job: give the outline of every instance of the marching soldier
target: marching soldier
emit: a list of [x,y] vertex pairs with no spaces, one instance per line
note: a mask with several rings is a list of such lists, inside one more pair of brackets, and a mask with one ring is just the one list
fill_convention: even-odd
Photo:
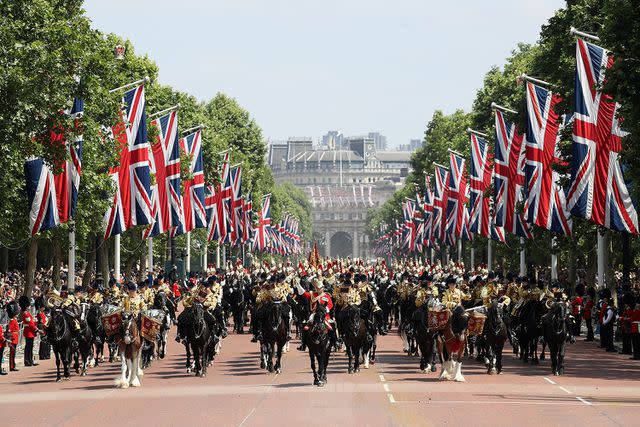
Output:
[[67,286],[63,285],[61,289],[61,297],[63,300],[61,307],[66,314],[72,319],[72,326],[73,332],[78,332],[80,329],[80,319],[81,309],[79,300],[73,293],[69,292]]
[[48,317],[45,311],[46,307],[45,306],[44,297],[40,297],[35,300],[35,307],[38,311],[36,315],[37,323],[37,327],[39,332],[41,336],[38,354],[39,354],[39,360],[46,360],[50,359],[51,345],[46,334],[46,329],[48,325]]
[[23,335],[25,339],[24,358],[24,367],[37,366],[38,364],[33,361],[33,350],[34,340],[37,334],[37,327],[35,318],[28,309],[30,305],[29,298],[23,295],[19,299],[19,304],[21,311],[21,318],[23,325]]
[[7,306],[6,310],[9,317],[8,333],[9,357],[9,363],[10,371],[16,371],[20,370],[16,366],[16,361],[15,359],[17,351],[17,347],[19,342],[19,333],[20,327],[17,318],[20,309],[18,305],[15,301],[11,301]]
[[308,319],[302,335],[301,345],[297,349],[304,351],[306,344],[306,340],[308,325],[311,324],[314,315],[319,305],[325,306],[326,310],[326,314],[325,318],[333,346],[339,341],[333,320],[329,314],[333,307],[333,302],[331,296],[324,291],[324,284],[322,278],[317,278],[313,281],[314,291],[305,291],[303,287],[298,283],[296,283],[297,294],[310,301],[310,305],[311,313]]
[[8,373],[4,371],[2,365],[3,367],[4,355],[4,351],[7,344],[7,340],[5,336],[5,332],[3,329],[2,324],[0,324],[0,375],[4,376]]

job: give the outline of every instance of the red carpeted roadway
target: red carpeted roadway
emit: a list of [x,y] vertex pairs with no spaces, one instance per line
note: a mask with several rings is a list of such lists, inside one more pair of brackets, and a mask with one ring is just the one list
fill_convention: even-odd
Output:
[[183,346],[171,342],[166,360],[155,361],[142,379],[142,388],[114,389],[114,379],[119,371],[119,364],[114,363],[92,368],[86,377],[72,376],[71,381],[55,383],[54,360],[0,378],[0,415],[3,426],[68,426],[106,425],[115,426],[143,425],[158,426],[171,425],[260,426],[287,425],[308,426],[456,425],[465,426],[500,425],[535,426],[553,425],[574,426],[638,425],[640,418],[640,362],[628,360],[628,356],[606,353],[594,343],[578,342],[568,347],[566,374],[563,378],[550,375],[549,360],[543,361],[540,366],[524,365],[509,352],[505,355],[503,375],[487,375],[483,366],[472,360],[465,361],[463,367],[466,383],[442,382],[437,380],[438,373],[418,373],[418,358],[403,356],[400,339],[394,335],[379,338],[378,362],[369,369],[353,375],[346,374],[346,360],[343,354],[334,354],[329,367],[328,384],[323,388],[313,387],[308,355],[295,350],[298,341],[293,342],[290,352],[283,357],[283,373],[276,375],[259,369],[257,344],[250,343],[250,335],[229,335],[207,378],[197,378],[185,371]]

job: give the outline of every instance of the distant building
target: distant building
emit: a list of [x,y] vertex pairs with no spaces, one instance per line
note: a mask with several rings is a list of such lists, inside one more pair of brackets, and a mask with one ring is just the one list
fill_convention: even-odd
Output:
[[[369,209],[379,206],[389,199],[397,189],[401,188],[405,178],[410,170],[410,153],[397,151],[381,151],[377,149],[373,138],[366,136],[343,138],[344,148],[330,143],[325,145],[324,139],[321,147],[313,147],[311,138],[291,138],[285,142],[274,142],[269,145],[268,160],[276,183],[290,182],[304,191],[313,205],[313,226],[315,236],[325,255],[367,257],[371,256],[370,244],[365,232],[365,221]],[[334,142],[338,136],[334,135]]]
[[422,146],[424,142],[420,139],[411,139],[409,143],[407,144],[402,144],[398,145],[398,151],[408,152],[412,152],[416,150]]
[[370,132],[368,135],[369,138],[373,139],[376,149],[376,150],[381,151],[386,151],[387,149],[387,137],[377,132]]
[[322,146],[331,149],[342,148],[344,143],[344,137],[341,132],[342,131],[337,130],[333,130],[322,136]]

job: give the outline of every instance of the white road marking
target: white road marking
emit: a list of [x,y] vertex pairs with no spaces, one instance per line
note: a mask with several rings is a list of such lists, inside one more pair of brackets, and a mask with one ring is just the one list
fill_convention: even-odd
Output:
[[386,392],[390,392],[390,389],[388,384],[386,382],[385,384],[384,382],[383,387]]
[[590,406],[592,406],[592,403],[580,397],[577,397],[575,398],[584,404]]
[[559,388],[568,394],[572,394],[572,392],[565,388],[561,386],[558,386]]
[[385,382],[386,381],[384,375],[380,374],[379,377],[382,382]]
[[390,403],[396,403],[396,401],[394,397],[391,393],[388,393],[387,395]]
[[557,383],[547,377],[544,377],[545,380],[551,384],[555,385]]

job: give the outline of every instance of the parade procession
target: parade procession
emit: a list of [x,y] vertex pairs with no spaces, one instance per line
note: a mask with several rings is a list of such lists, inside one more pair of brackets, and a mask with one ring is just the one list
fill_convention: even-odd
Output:
[[[0,3],[0,338],[0,411],[4,425],[316,425],[329,426],[516,425],[638,425],[640,421],[640,234],[637,209],[640,198],[640,4],[633,0],[571,0],[468,2],[330,0],[317,5],[285,0],[142,2],[82,0],[11,0]],[[288,133],[317,135],[281,138]]]

